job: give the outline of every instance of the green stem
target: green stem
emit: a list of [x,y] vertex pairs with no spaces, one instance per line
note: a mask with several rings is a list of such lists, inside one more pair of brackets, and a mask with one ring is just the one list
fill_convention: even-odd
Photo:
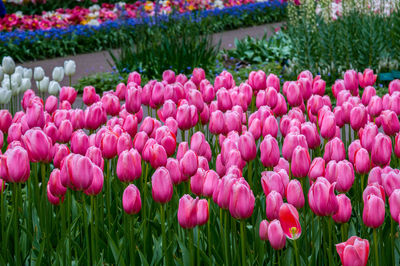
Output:
[[328,249],[329,265],[333,265],[333,261],[332,248],[332,228],[331,217],[327,217],[328,223],[328,234],[329,240],[328,238],[329,245],[327,249]]
[[196,247],[197,255],[197,264],[198,266],[202,265],[200,263],[200,228],[201,227],[197,226],[197,249]]
[[293,240],[293,244],[295,251],[295,255],[296,265],[300,266],[301,264],[300,265],[300,261],[297,245],[296,240]]
[[241,247],[242,261],[242,265],[246,265],[246,261],[245,242],[246,237],[245,226],[245,222],[246,221],[242,220],[240,222],[241,241]]
[[[208,240],[207,244],[208,256],[211,260],[211,232],[210,225],[211,223],[209,218],[209,221],[207,223],[207,242]],[[208,203],[209,207],[211,207],[210,203],[210,199],[208,199]]]
[[391,235],[390,233],[391,241],[391,251],[392,259],[392,263],[395,264],[395,253],[394,255],[395,246],[394,239],[395,241],[394,230],[394,221],[395,220],[391,219]]
[[249,184],[252,189],[254,189],[253,183],[252,180],[252,161],[249,161],[248,164],[248,178]]
[[[381,265],[379,264],[378,249],[377,232],[376,233],[377,229],[375,228],[374,227],[373,232],[374,245],[375,265]],[[392,248],[394,248],[393,246]]]
[[166,246],[166,240],[165,223],[165,218],[164,205],[162,204],[160,204],[160,217],[162,233],[162,248],[163,256],[165,259],[166,265],[168,261],[167,259]]
[[95,220],[96,218],[95,211],[95,196],[91,196],[90,199],[91,215],[92,213],[91,222],[91,243],[92,261],[93,259],[92,263],[95,264],[95,258],[97,255],[95,248],[96,230],[97,225]]
[[193,229],[189,229],[188,231],[189,237],[190,253],[190,265],[193,266],[194,266],[194,242],[193,237],[194,239],[193,234],[194,234]]
[[87,221],[87,213],[85,199],[85,194],[83,193],[81,193],[82,205],[81,210],[82,208],[82,221],[84,229],[85,239],[85,243],[87,251],[87,265],[91,265],[90,260],[90,248],[89,235]]
[[19,234],[19,226],[18,207],[18,191],[19,187],[18,183],[13,183],[13,191],[14,211],[13,209],[14,217],[14,224],[13,222],[14,228],[14,249],[16,261],[16,265],[21,265],[20,251]]
[[135,260],[136,248],[134,234],[134,217],[132,216],[133,217],[128,217],[130,226],[129,230],[130,232],[130,237],[131,255],[131,265],[135,265]]
[[106,200],[107,216],[108,226],[108,230],[111,230],[111,216],[110,212],[111,206],[111,176],[110,172],[111,164],[109,160],[106,160],[107,172],[107,183],[106,192],[107,190],[106,196]]
[[228,217],[228,213],[229,212],[225,211],[224,228],[224,238],[225,244],[224,242],[225,256],[225,265],[229,265],[228,247],[228,238],[227,227]]

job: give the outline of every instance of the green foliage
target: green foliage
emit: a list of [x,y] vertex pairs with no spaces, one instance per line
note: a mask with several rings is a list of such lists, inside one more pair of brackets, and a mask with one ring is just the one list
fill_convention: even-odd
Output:
[[122,83],[120,82],[126,83],[127,79],[127,74],[125,73],[112,73],[107,72],[103,73],[98,73],[87,76],[80,79],[78,81],[73,87],[81,93],[83,92],[83,88],[87,86],[91,86],[95,87],[97,91],[105,91],[114,90],[117,84]]
[[240,40],[235,39],[235,49],[224,51],[229,56],[238,59],[246,63],[253,64],[257,63],[257,64],[265,62],[275,62],[273,61],[283,62],[290,58],[292,45],[290,40],[286,34],[281,31],[274,35],[269,40],[266,34],[260,39],[253,38],[248,36],[246,39]]
[[311,1],[297,7],[291,5],[288,12],[289,16],[287,33],[293,45],[294,57],[291,63],[290,72],[297,73],[307,68],[315,74],[320,73],[325,80],[329,83],[342,76],[342,72],[348,69],[354,69],[362,72],[365,68],[371,68],[377,72],[388,70],[388,66],[400,60],[400,30],[398,26],[400,22],[400,10],[396,9],[388,16],[381,13],[374,13],[365,10],[353,8],[345,5],[342,16],[335,20],[329,19],[322,14],[316,16],[316,5]]
[[146,77],[161,77],[164,70],[171,69],[178,73],[192,73],[192,66],[201,67],[207,70],[214,64],[220,45],[214,46],[212,42],[211,30],[206,26],[200,28],[196,22],[188,19],[162,21],[158,21],[154,17],[154,26],[150,27],[146,25],[138,25],[135,31],[137,33],[129,38],[123,40],[122,44],[121,53],[119,57],[110,52],[113,62],[120,73],[128,73],[134,71],[138,71]]

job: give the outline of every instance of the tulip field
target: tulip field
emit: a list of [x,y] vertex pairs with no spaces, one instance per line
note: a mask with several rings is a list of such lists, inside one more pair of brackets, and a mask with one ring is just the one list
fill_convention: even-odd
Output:
[[[189,77],[166,69],[161,80],[142,81],[140,73],[130,72],[127,83],[115,84],[115,89],[99,95],[93,86],[84,87],[82,98],[72,86],[51,88],[58,96],[35,92],[30,88],[23,91],[23,97],[8,95],[10,104],[0,112],[0,192],[0,265],[331,265],[399,265],[400,177],[399,163],[400,153],[400,80],[391,81],[382,96],[376,85],[377,76],[369,68],[360,73],[350,69],[331,86],[307,70],[299,73],[296,80],[282,82],[278,76],[260,71],[252,71],[244,82],[235,81],[231,73],[224,71],[213,80],[207,79],[203,69],[195,68]],[[16,65],[9,56],[2,60],[0,79],[12,81]],[[73,75],[76,63],[70,61],[52,73],[55,79]],[[43,80],[41,71],[35,69],[34,80]]]

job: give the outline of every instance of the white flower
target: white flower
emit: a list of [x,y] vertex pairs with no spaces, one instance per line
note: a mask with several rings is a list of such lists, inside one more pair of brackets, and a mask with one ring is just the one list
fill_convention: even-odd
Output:
[[15,63],[13,59],[11,57],[7,56],[3,58],[2,62],[2,66],[4,73],[8,74],[10,75],[14,73],[15,69]]
[[90,20],[87,24],[87,25],[94,26],[99,26],[100,24],[98,20],[97,19],[94,19]]
[[22,76],[21,74],[16,72],[17,73],[15,73],[11,75],[11,79],[12,83],[16,83],[19,88],[20,85],[22,80]]
[[32,79],[32,69],[28,68],[24,68],[24,70],[23,77],[25,78]]
[[28,78],[23,78],[20,86],[21,90],[21,92],[24,92],[31,88],[31,80]]
[[23,76],[24,68],[21,66],[17,66],[15,69],[15,73],[19,73],[22,77]]
[[58,81],[56,82],[61,82],[63,80],[64,76],[64,68],[62,67],[56,67],[53,69],[52,76],[53,80]]
[[33,74],[35,82],[36,81],[41,81],[44,77],[45,74],[43,68],[41,67],[35,67],[34,70],[34,74]]
[[76,71],[76,66],[75,61],[71,60],[68,60],[64,62],[64,67],[65,75],[70,76],[74,75]]
[[61,89],[61,88],[58,82],[56,81],[51,81],[49,85],[49,86],[48,90],[49,94],[53,95],[57,95]]
[[11,96],[11,91],[4,88],[0,88],[0,104],[6,104],[10,102]]
[[100,10],[100,6],[96,4],[91,6],[90,5],[89,9],[91,12]]
[[48,77],[44,77],[41,81],[37,82],[37,86],[40,92],[47,92],[49,85],[49,79]]

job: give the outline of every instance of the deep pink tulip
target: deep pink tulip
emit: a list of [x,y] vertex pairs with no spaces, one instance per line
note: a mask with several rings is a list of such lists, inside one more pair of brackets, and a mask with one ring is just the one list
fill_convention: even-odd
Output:
[[400,131],[400,123],[398,117],[396,113],[390,110],[387,110],[383,111],[380,117],[381,117],[382,127],[386,135],[390,136],[394,136],[396,134]]
[[162,76],[163,80],[167,82],[169,84],[174,83],[176,79],[174,71],[170,70],[167,70],[163,72]]
[[361,129],[359,134],[360,138],[361,146],[367,150],[369,152],[371,152],[375,138],[375,137],[378,133],[378,128],[375,124],[371,123],[367,123],[361,132]]
[[35,162],[49,162],[51,159],[52,140],[40,129],[35,128],[27,131],[25,133],[21,138],[28,153],[30,161]]
[[357,265],[362,266],[366,266],[368,261],[369,251],[369,244],[368,240],[360,238],[356,236],[351,236],[347,241],[342,243],[336,244],[336,249],[340,257],[343,266],[352,266]]
[[142,91],[140,88],[133,87],[126,89],[125,98],[125,107],[128,112],[132,114],[138,113],[141,106],[142,101],[141,97]]
[[382,100],[383,99],[378,96],[372,96],[368,104],[368,112],[370,116],[375,117],[379,116],[383,109]]
[[154,201],[158,202],[163,204],[168,202],[171,200],[173,192],[173,186],[172,181],[170,175],[168,171],[165,167],[160,167],[158,168],[157,168],[152,177],[152,194]]
[[372,97],[376,95],[376,91],[374,87],[370,86],[366,86],[368,87],[365,87],[362,97],[362,104],[366,106],[368,106],[370,101]]
[[344,75],[344,84],[347,90],[349,90],[352,94],[354,96],[358,95],[358,81],[357,72],[354,70],[347,70]]
[[336,184],[335,189],[340,192],[345,192],[349,191],[354,182],[354,171],[353,166],[349,161],[345,160],[338,162],[336,168]]
[[59,139],[59,141],[63,143],[66,143],[70,141],[73,131],[73,127],[70,121],[69,120],[66,120],[62,121],[58,129],[59,135],[58,133]]
[[[119,83],[116,87],[114,95],[115,94],[121,101],[124,100],[125,100],[125,96],[127,88],[127,86],[123,83]],[[89,95],[92,96],[87,98],[89,98],[93,97],[93,98],[96,96]],[[93,92],[90,93],[93,94]],[[93,101],[92,99],[91,101]]]
[[259,235],[260,239],[264,241],[268,240],[268,230],[269,222],[267,220],[263,220],[260,222],[259,229]]
[[106,94],[101,98],[102,104],[107,114],[113,116],[117,116],[120,111],[121,106],[120,105],[119,98],[116,96],[112,94],[108,93],[109,94]]
[[212,112],[210,118],[209,129],[211,133],[217,135],[217,134],[221,134],[224,130],[225,122],[224,118],[224,114],[219,110],[215,110],[217,111]]
[[183,104],[178,107],[176,116],[176,120],[178,124],[179,129],[183,130],[187,130],[194,126],[198,121],[198,117],[197,110],[192,104],[191,106],[187,104]]
[[332,84],[332,92],[335,98],[339,98],[338,97],[339,92],[346,90],[344,82],[344,80],[336,80],[334,84],[333,86]]
[[0,110],[0,129],[3,133],[7,133],[12,123],[12,117],[9,111],[2,109],[4,110]]
[[57,109],[58,101],[57,97],[51,95],[46,99],[45,106],[45,111],[49,113],[50,115]]
[[277,75],[271,73],[271,74],[268,75],[266,81],[266,87],[270,87],[274,88],[278,93],[280,90],[280,81],[278,77],[279,76],[275,76]]
[[390,95],[394,94],[394,92],[400,92],[400,80],[398,79],[396,79],[394,80],[389,83],[388,90]]
[[375,138],[373,146],[372,145],[371,158],[372,162],[376,165],[384,166],[388,164],[389,164],[392,150],[392,146],[391,139],[387,136],[381,133],[378,133]]
[[199,199],[201,200],[197,201],[197,225],[201,226],[202,225],[206,224],[209,218],[209,210],[208,201],[205,199]]
[[[162,166],[165,166],[167,162],[167,155],[166,151],[163,146],[156,143],[155,143],[149,146],[149,155],[150,157],[148,158],[151,166],[155,169]],[[143,153],[143,158],[146,159],[144,154]]]
[[87,150],[89,147],[89,139],[88,137],[83,130],[78,130],[73,133],[71,139],[71,151],[78,154],[85,155]]
[[385,216],[385,204],[383,200],[379,197],[372,194],[368,195],[367,199],[364,203],[363,216],[363,221],[364,223],[367,227],[376,228],[380,227],[383,224]]
[[47,193],[47,197],[50,203],[56,206],[63,202],[64,201],[64,197],[60,197],[60,198],[53,195],[50,190],[49,185],[49,183],[46,188]]
[[306,140],[305,136],[297,133],[289,133],[285,138],[283,144],[282,150],[282,154],[285,159],[291,162],[293,150],[298,146],[302,146],[304,148],[308,149],[307,141]]
[[324,159],[320,157],[317,157],[313,159],[310,166],[308,175],[311,180],[315,180],[319,177],[324,177],[325,175],[325,161]]
[[179,224],[181,227],[187,229],[194,228],[197,224],[198,203],[199,199],[198,198],[194,199],[189,195],[185,194],[179,201],[177,216]]
[[67,191],[67,188],[62,185],[60,175],[60,170],[56,168],[51,172],[48,183],[48,187],[52,195],[56,197],[61,197],[65,195]]
[[[52,141],[53,146],[60,138],[59,135],[59,131],[55,124],[50,122],[45,125],[43,129],[44,132]],[[10,130],[15,132],[10,132],[11,134],[8,138],[8,142],[12,142],[12,140],[16,140],[20,139],[22,127],[21,124],[12,124],[12,125],[10,128],[12,129]],[[20,125],[21,128],[17,128],[19,127],[16,125]]]
[[246,132],[240,136],[238,144],[238,147],[243,160],[247,161],[247,162],[255,159],[257,154],[257,149],[254,137],[253,136],[250,132]]
[[277,137],[278,133],[278,124],[276,118],[273,116],[268,116],[265,120],[262,126],[262,134],[264,137],[268,135],[268,134],[275,138]]
[[250,122],[252,123],[249,123],[249,127],[248,131],[253,135],[256,140],[258,140],[260,138],[262,131],[262,125],[259,119],[257,118],[255,118],[255,119]]
[[281,224],[283,231],[287,238],[294,240],[298,239],[301,235],[302,230],[301,227],[299,220],[299,215],[297,209],[292,205],[288,203],[285,203],[281,205],[279,212],[279,220]]
[[337,137],[335,137],[326,144],[323,158],[324,158],[325,161],[328,162],[331,160],[340,161],[345,159],[346,157],[344,145],[342,141],[342,140]]
[[286,188],[286,196],[287,202],[291,204],[298,209],[302,208],[304,205],[305,201],[303,191],[301,184],[298,180],[294,179],[292,179],[288,184]]
[[231,193],[229,205],[229,210],[232,216],[237,219],[245,219],[249,218],[252,214],[254,209],[255,199],[252,191],[246,182],[246,185],[242,182],[237,182],[233,184]]
[[123,193],[122,202],[124,211],[128,214],[137,214],[141,209],[141,205],[142,207],[140,192],[138,188],[133,184],[129,184],[125,189]]
[[44,125],[45,124],[44,109],[43,105],[35,102],[28,106],[25,117],[26,117],[27,125],[28,123],[29,128],[38,127],[42,128]]
[[117,154],[120,155],[123,151],[130,150],[133,146],[132,140],[130,135],[127,133],[122,133],[119,137],[117,143]]
[[124,120],[122,127],[131,137],[135,137],[136,133],[137,133],[138,121],[137,117],[133,115],[128,115]]
[[386,195],[390,197],[394,190],[399,189],[400,187],[400,175],[394,171],[390,171],[389,173],[382,173],[382,184],[385,190],[386,194]]
[[283,231],[281,224],[279,220],[274,220],[269,224],[268,229],[268,238],[271,245],[273,249],[278,250],[282,249],[285,247],[286,243],[286,238]]
[[93,165],[93,179],[91,185],[83,192],[86,194],[90,196],[98,195],[102,190],[103,188],[104,181],[103,170],[99,167],[97,165]]
[[30,173],[30,166],[28,152],[23,148],[19,146],[15,146],[17,147],[10,148],[3,154],[5,155],[0,155],[0,175],[3,180],[7,182],[16,183],[22,183],[27,181],[29,177]]
[[67,101],[72,105],[75,101],[77,94],[77,92],[74,88],[70,87],[62,87],[59,96],[60,102]]
[[95,130],[101,126],[99,125],[105,124],[107,120],[107,115],[105,110],[101,103],[102,102],[97,102],[85,109],[85,128],[91,130]]
[[131,72],[128,77],[127,83],[133,82],[137,85],[140,86],[141,84],[141,76],[138,72],[134,71],[135,72]]
[[140,177],[142,173],[141,161],[141,157],[139,153],[134,149],[129,149],[131,150],[126,150],[121,153],[118,158],[117,167],[116,172],[118,177],[121,182],[132,182]]
[[191,80],[194,84],[199,85],[201,81],[205,79],[205,71],[201,68],[194,68],[193,71],[192,75]]
[[[96,102],[98,102],[100,99],[100,97],[96,92],[95,88],[92,86],[85,86],[83,90],[83,95],[82,99],[85,105],[89,106]],[[120,86],[116,88],[120,88],[121,90],[121,86]],[[124,83],[123,85],[125,86]]]
[[181,171],[179,167],[179,162],[177,159],[173,158],[168,158],[167,161],[166,165],[166,169],[168,170],[172,181],[175,185],[180,184],[183,180],[184,182]]
[[310,110],[313,115],[318,115],[319,110],[323,107],[324,103],[322,99],[322,96],[318,95],[313,95],[307,102],[307,110]]
[[357,131],[361,128],[364,127],[368,120],[367,112],[365,107],[364,106],[360,104],[352,108],[350,114],[350,124],[353,130]]
[[358,150],[362,148],[361,143],[360,145],[360,140],[355,140],[349,145],[348,149],[348,153],[349,161],[354,164],[355,162],[355,155]]
[[71,188],[71,189],[79,191],[88,189],[93,181],[93,165],[92,161],[88,158],[84,156],[77,154],[69,154],[64,160],[61,167],[61,175],[60,175],[63,186]]
[[365,88],[368,86],[373,86],[377,78],[377,75],[374,75],[373,71],[374,70],[366,68],[363,73],[358,72],[358,78],[360,85],[360,87]]
[[[59,144],[57,143],[53,146],[52,150],[53,158],[53,163],[54,167],[59,168],[61,168],[61,165],[63,160],[66,156],[70,154],[70,151],[67,145],[63,144]],[[54,195],[56,194],[54,193],[53,193]]]
[[232,103],[231,98],[229,92],[226,88],[222,88],[218,90],[216,94],[217,98],[217,101],[218,109],[224,112],[231,109],[232,107]]
[[141,131],[136,134],[134,139],[133,141],[133,145],[136,150],[140,153],[142,153],[144,147],[146,143],[149,138],[147,134],[145,132]]
[[182,172],[183,175],[188,177],[192,176],[196,173],[198,166],[198,157],[194,151],[190,150],[183,155],[183,156],[179,163],[180,164],[180,168]]
[[390,212],[392,217],[397,223],[399,222],[400,206],[400,189],[395,189],[389,198],[389,200]]
[[299,85],[295,82],[290,82],[286,90],[286,97],[288,102],[290,106],[295,107],[300,106],[303,102],[303,97],[302,92]]
[[367,200],[369,195],[374,195],[380,197],[385,203],[386,199],[385,196],[385,192],[384,187],[377,183],[371,183],[364,189],[362,197],[363,197],[363,202],[365,203]]
[[312,94],[312,80],[311,80],[308,78],[302,78],[298,79],[297,83],[299,87],[301,92],[302,92],[302,96],[303,100],[307,101],[310,97]]
[[205,174],[204,182],[202,190],[202,194],[206,197],[212,197],[214,191],[218,183],[219,178],[218,174],[214,171],[212,170],[208,170]]
[[283,203],[283,200],[281,194],[276,191],[271,191],[266,197],[266,215],[269,220],[279,219],[279,212],[280,208]]
[[321,141],[316,127],[315,124],[314,124],[310,122],[306,122],[301,125],[301,134],[305,136],[306,138],[307,144],[310,149],[314,149],[320,146]]
[[287,113],[287,106],[286,101],[283,95],[279,93],[278,94],[277,103],[275,107],[273,109],[273,113],[278,117],[279,117]]
[[280,172],[266,171],[268,172],[262,172],[261,183],[263,190],[265,195],[268,195],[270,192],[275,191],[282,195],[282,199],[285,195],[285,191],[289,182],[289,176],[288,176],[286,171],[281,172],[282,170],[278,171]]
[[200,91],[196,89],[190,89],[187,94],[187,98],[189,105],[194,105],[197,109],[198,113],[201,113],[204,107],[204,103],[203,98]]
[[279,146],[277,140],[270,135],[267,135],[261,143],[260,148],[261,153],[261,157],[260,159],[264,167],[273,167],[277,165],[279,161],[280,155]]
[[81,109],[77,109],[73,110],[70,110],[70,120],[74,130],[79,129],[81,129],[85,127],[85,115],[83,110]]
[[294,150],[292,155],[291,168],[291,172],[293,176],[298,178],[305,177],[307,176],[310,166],[311,161],[310,160],[310,156],[308,151],[309,150],[300,146],[297,146]]
[[325,93],[326,83],[324,80],[320,79],[315,81],[314,80],[312,92],[315,96],[316,95],[324,96]]
[[356,151],[354,159],[354,164],[356,172],[360,174],[366,174],[369,172],[370,168],[370,161],[369,154],[367,150],[363,148],[361,148]]
[[352,211],[352,207],[350,199],[344,194],[339,194],[341,195],[337,195],[336,197],[338,201],[338,211],[333,215],[332,216],[333,220],[337,223],[347,223],[350,219]]
[[330,184],[328,180],[327,181],[324,177],[320,177],[312,184],[308,193],[308,201],[311,209],[316,215],[321,216],[328,216],[332,215],[336,213],[338,209],[338,201],[334,193],[334,185]]
[[205,175],[206,171],[204,169],[198,168],[196,173],[190,178],[190,188],[193,194],[198,195],[202,195],[202,191],[205,180]]
[[114,132],[107,130],[102,136],[100,144],[100,148],[102,152],[104,158],[109,159],[110,159],[116,156],[117,154],[117,147],[118,137]]
[[368,184],[377,183],[381,185],[382,185],[382,176],[381,178],[382,173],[382,169],[379,167],[373,167],[369,173],[368,178]]
[[255,91],[264,90],[266,87],[266,75],[264,71],[260,70],[258,71],[252,71],[249,75],[248,82],[251,87],[252,87],[253,91]]

